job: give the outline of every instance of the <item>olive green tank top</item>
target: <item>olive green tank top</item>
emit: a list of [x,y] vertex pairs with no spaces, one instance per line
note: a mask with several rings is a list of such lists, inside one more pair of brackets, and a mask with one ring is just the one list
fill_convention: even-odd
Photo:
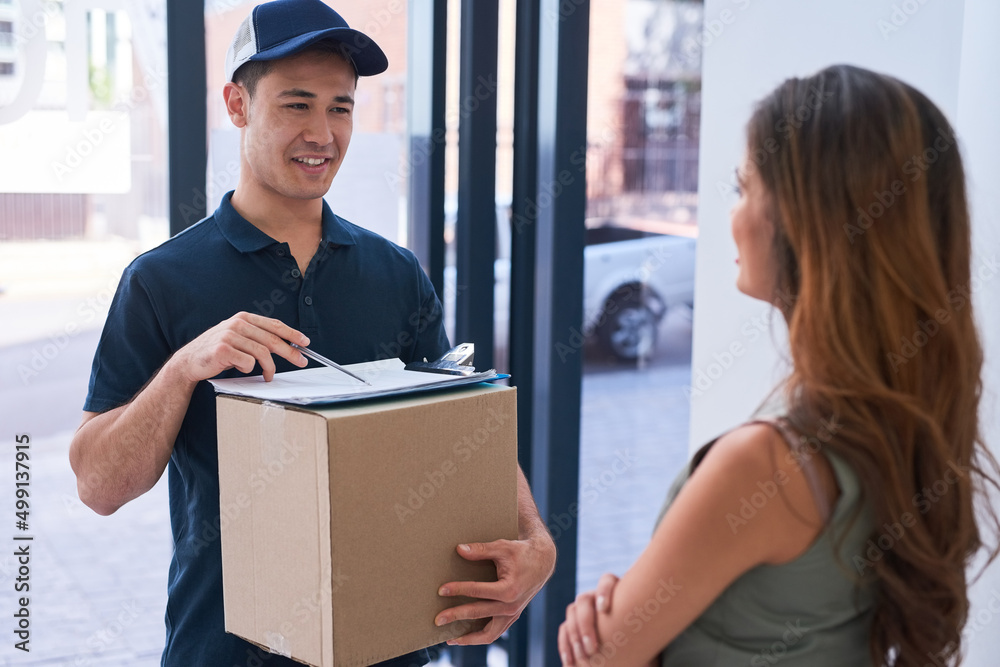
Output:
[[[662,667],[870,667],[869,635],[874,599],[869,586],[856,585],[858,557],[864,558],[872,524],[869,512],[862,505],[860,483],[851,468],[840,458],[828,450],[823,452],[833,469],[841,493],[830,510],[827,527],[804,554],[784,565],[762,565],[749,570],[731,584],[692,624],[666,647],[661,657]],[[697,464],[714,441],[702,449],[673,482],[657,522],[657,526]],[[784,428],[779,430],[795,452],[800,446]],[[842,539],[839,562],[833,548]],[[741,510],[749,516],[753,507]],[[861,514],[852,522],[855,512]]]

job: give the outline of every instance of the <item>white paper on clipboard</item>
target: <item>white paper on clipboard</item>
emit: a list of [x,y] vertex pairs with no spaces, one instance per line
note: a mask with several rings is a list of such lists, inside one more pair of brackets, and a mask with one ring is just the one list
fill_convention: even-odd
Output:
[[344,402],[406,394],[501,379],[510,377],[492,370],[461,376],[403,370],[405,364],[399,358],[343,366],[370,382],[371,386],[365,385],[335,369],[326,367],[305,369],[275,374],[271,382],[265,382],[262,376],[210,380],[217,393],[221,393],[300,405]]

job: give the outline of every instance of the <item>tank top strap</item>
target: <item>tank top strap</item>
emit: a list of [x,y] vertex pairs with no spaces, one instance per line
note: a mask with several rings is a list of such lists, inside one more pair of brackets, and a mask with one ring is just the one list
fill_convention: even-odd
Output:
[[814,454],[804,451],[798,434],[788,425],[787,421],[781,418],[760,418],[746,423],[751,424],[755,423],[766,424],[772,427],[782,436],[803,473],[823,522],[827,523],[831,519],[832,509],[821,484],[820,477],[815,465]]

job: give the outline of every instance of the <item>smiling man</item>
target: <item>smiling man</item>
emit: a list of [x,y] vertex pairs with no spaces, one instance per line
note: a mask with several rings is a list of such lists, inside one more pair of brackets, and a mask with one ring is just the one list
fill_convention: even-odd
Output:
[[[269,381],[276,372],[307,366],[307,361],[289,342],[306,345],[343,364],[379,359],[387,346],[399,346],[402,361],[437,358],[448,348],[438,297],[412,253],[335,215],[323,199],[343,161],[351,139],[357,78],[382,73],[388,65],[381,49],[319,0],[277,0],[256,7],[239,29],[227,56],[223,96],[231,122],[241,130],[241,170],[238,184],[212,215],[134,261],[123,275],[95,356],[83,420],[69,452],[81,499],[98,513],[109,514],[150,489],[168,468],[174,554],[169,573],[164,666],[297,665],[224,632],[215,395],[207,379],[260,372]],[[523,474],[519,474],[519,540],[466,545],[458,551],[464,558],[496,562],[499,582],[451,582],[442,587],[441,595],[480,598],[438,614],[437,625],[472,618],[489,618],[485,629],[463,637],[455,643],[489,643],[512,623],[553,572],[555,547],[537,512]],[[386,664],[423,665],[429,659],[423,650]]]

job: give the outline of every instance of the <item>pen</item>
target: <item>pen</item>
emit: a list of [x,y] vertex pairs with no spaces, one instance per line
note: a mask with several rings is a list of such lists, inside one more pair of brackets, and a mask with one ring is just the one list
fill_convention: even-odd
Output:
[[338,370],[353,378],[362,382],[369,386],[372,386],[370,382],[346,369],[342,366],[331,360],[305,347],[290,342],[289,345],[298,350],[306,356],[324,365]]

